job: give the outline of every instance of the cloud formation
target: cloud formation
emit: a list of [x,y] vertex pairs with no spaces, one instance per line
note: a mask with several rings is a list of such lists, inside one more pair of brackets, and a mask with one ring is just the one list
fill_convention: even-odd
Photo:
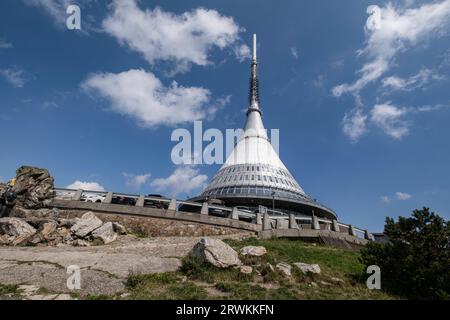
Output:
[[215,10],[200,8],[177,15],[173,13],[164,11],[158,7],[152,10],[139,8],[136,0],[114,0],[111,6],[112,10],[102,24],[104,31],[117,39],[119,43],[139,53],[152,65],[159,60],[175,62],[175,72],[186,72],[192,64],[203,66],[210,64],[209,53],[213,48],[223,49],[232,48],[240,60],[250,54],[249,49],[244,45],[238,45],[239,35],[242,30],[235,22],[232,17],[223,16]]
[[0,69],[0,75],[4,77],[14,88],[22,88],[26,82],[25,74],[24,70],[18,67],[14,67],[12,68],[4,69]]
[[0,39],[0,49],[6,49],[13,48],[13,45],[10,43],[6,41]]
[[382,79],[382,87],[386,88],[392,91],[397,90],[407,91],[411,91],[417,89],[422,88],[428,84],[433,81],[439,81],[447,79],[444,75],[439,74],[432,70],[427,68],[422,68],[418,73],[408,78],[403,78],[396,76],[392,76]]
[[367,13],[370,14],[366,24],[365,30],[367,39],[365,48],[359,51],[359,54],[366,57],[367,61],[357,73],[361,75],[358,80],[351,84],[346,83],[336,86],[333,90],[334,96],[339,96],[345,93],[358,93],[368,84],[378,79],[389,70],[398,53],[405,51],[408,47],[433,37],[439,37],[446,33],[447,29],[450,24],[450,0],[446,0],[429,4],[425,4],[417,8],[401,10],[403,9],[396,9],[390,2],[384,7],[372,5],[367,8]]
[[382,129],[387,134],[395,139],[400,139],[404,136],[408,134],[409,130],[409,123],[402,118],[407,112],[408,114],[408,109],[394,106],[390,104],[382,104],[374,106],[371,112],[371,121],[376,125]]
[[88,191],[105,191],[105,189],[103,186],[96,182],[86,182],[77,180],[77,181],[74,182],[66,187],[68,189],[76,189],[76,190],[80,189]]
[[87,91],[93,92],[110,101],[111,105],[111,110],[118,113],[132,118],[138,121],[139,124],[145,127],[155,127],[159,125],[174,125],[186,122],[203,119],[215,113],[219,109],[213,106],[209,109],[208,104],[210,101],[210,90],[199,87],[184,87],[175,82],[168,86],[164,86],[158,78],[152,73],[140,69],[136,70],[133,69],[128,71],[116,74],[110,73],[99,73],[90,75],[86,81],[82,84],[82,88]]
[[204,187],[208,179],[207,175],[200,174],[198,169],[196,169],[190,166],[182,166],[177,168],[169,177],[156,179],[150,184],[158,189],[156,190],[167,192],[169,196],[175,196],[184,193],[188,193],[199,189]]
[[381,104],[378,101],[370,112],[366,111],[361,94],[363,89],[370,83],[377,83],[381,78],[381,86],[383,94],[398,90],[409,92],[424,87],[433,81],[439,81],[447,78],[428,68],[423,68],[412,76],[405,78],[394,75],[382,78],[397,63],[397,57],[408,49],[421,43],[447,35],[450,24],[450,0],[436,2],[420,5],[415,8],[409,8],[415,3],[410,1],[394,5],[390,3],[383,7],[372,5],[367,8],[368,17],[365,27],[366,41],[365,47],[358,51],[358,55],[364,58],[365,62],[357,72],[357,78],[354,82],[337,85],[332,89],[332,93],[336,98],[344,94],[351,94],[355,99],[355,107],[351,110],[346,112],[342,124],[343,132],[349,137],[352,142],[356,142],[368,130],[366,120],[370,114],[371,122],[384,130],[387,134],[395,139],[400,139],[409,132],[408,123],[402,119],[405,114],[411,112],[413,108],[398,108],[389,103]]
[[142,187],[144,185],[148,183],[151,176],[152,175],[148,173],[144,174],[135,174],[123,173],[124,178],[125,176],[126,181],[126,185],[134,189],[138,189]]
[[404,201],[408,200],[412,198],[411,194],[404,192],[396,192],[394,196],[392,197],[387,196],[383,196],[380,198],[382,202],[386,203],[387,204],[392,202],[393,200]]
[[346,113],[342,121],[342,128],[344,133],[349,137],[352,142],[356,142],[367,130],[366,125],[367,116],[366,116],[361,108],[355,108]]

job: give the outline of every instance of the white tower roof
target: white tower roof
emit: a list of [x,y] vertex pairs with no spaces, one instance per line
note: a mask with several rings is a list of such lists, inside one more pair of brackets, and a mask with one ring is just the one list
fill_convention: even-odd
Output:
[[[245,187],[240,189],[240,193],[253,192],[252,188],[260,188],[263,193],[268,189],[271,193],[275,192],[284,193],[293,197],[309,198],[287,169],[272,146],[268,138],[267,133],[262,120],[262,113],[260,108],[259,93],[259,85],[257,72],[256,45],[256,35],[253,35],[253,56],[251,66],[251,71],[249,97],[249,104],[247,112],[247,117],[243,133],[231,154],[228,157],[225,163],[217,173],[205,190],[203,191],[202,195],[215,195],[223,192],[223,188],[227,187],[227,193],[231,187]],[[233,192],[238,189],[232,189]]]

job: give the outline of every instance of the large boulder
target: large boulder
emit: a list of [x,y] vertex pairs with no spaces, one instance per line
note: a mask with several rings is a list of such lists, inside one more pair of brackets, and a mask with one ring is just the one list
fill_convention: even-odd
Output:
[[105,245],[116,240],[117,239],[117,235],[115,231],[114,230],[113,223],[111,222],[107,222],[97,229],[92,232],[92,235],[94,239],[101,239]]
[[75,234],[78,237],[82,238],[88,235],[89,234],[93,231],[102,226],[103,222],[91,212],[86,212],[78,221],[78,222],[70,228],[71,232]]
[[54,189],[54,180],[49,174],[48,170],[29,166],[23,166],[16,170],[16,180],[15,184],[12,188],[12,190],[17,196],[17,204],[26,208],[39,208],[44,207],[49,204],[54,197],[53,187]]
[[246,246],[242,248],[241,247],[240,254],[245,256],[247,255],[252,256],[262,256],[266,254],[267,252],[266,248],[262,246]]
[[191,252],[191,255],[203,261],[213,265],[220,268],[226,268],[236,266],[241,266],[242,264],[238,256],[238,253],[232,248],[221,240],[207,237],[198,240],[200,241],[196,244],[195,244]]
[[309,264],[303,263],[299,262],[301,263],[294,263],[295,266],[300,269],[301,272],[305,274],[311,273],[312,274],[320,274],[321,272],[320,266],[317,264]]
[[15,237],[28,237],[36,233],[37,230],[29,224],[23,220],[18,218],[10,218],[0,218],[0,235],[7,235]]

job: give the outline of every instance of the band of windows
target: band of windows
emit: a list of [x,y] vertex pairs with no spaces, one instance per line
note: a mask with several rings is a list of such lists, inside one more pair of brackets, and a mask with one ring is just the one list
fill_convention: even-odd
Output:
[[274,196],[283,198],[298,199],[302,200],[313,201],[309,197],[296,193],[285,190],[263,187],[236,186],[238,187],[226,187],[218,188],[203,192],[201,196],[207,196],[230,195],[246,195],[267,196],[271,197]]
[[249,182],[274,183],[278,183],[294,189],[301,189],[300,187],[291,175],[287,171],[268,165],[238,165],[223,169],[216,174],[210,185],[210,189],[215,188],[228,183],[234,182],[238,183]]

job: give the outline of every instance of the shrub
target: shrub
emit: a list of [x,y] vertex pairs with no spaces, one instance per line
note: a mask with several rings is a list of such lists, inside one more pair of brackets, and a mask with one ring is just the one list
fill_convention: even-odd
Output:
[[414,210],[410,218],[400,217],[396,223],[392,218],[386,218],[385,233],[389,240],[385,243],[370,242],[361,252],[361,261],[366,265],[378,265],[381,270],[381,284],[384,289],[403,296],[416,299],[450,299],[450,223],[425,207],[421,210]]

